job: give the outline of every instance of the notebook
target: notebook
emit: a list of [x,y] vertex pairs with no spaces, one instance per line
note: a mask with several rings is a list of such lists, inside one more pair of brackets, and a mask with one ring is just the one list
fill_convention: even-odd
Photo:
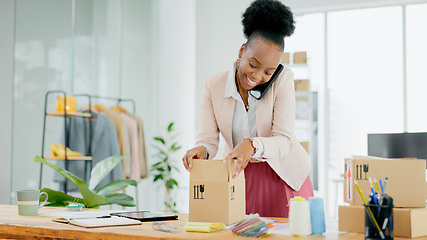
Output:
[[61,217],[53,219],[52,221],[62,223],[66,223],[77,226],[89,228],[104,227],[116,226],[137,225],[141,225],[142,223],[143,222],[137,220],[126,218],[114,216],[105,216],[107,217],[87,218],[73,218]]

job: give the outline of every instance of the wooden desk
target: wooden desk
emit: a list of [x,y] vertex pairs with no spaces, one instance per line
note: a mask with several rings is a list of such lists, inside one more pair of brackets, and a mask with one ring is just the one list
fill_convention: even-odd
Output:
[[[229,230],[224,230],[212,233],[204,233],[184,232],[183,227],[187,219],[187,215],[183,214],[179,215],[179,220],[173,221],[167,221],[179,228],[179,232],[173,233],[162,232],[154,230],[151,222],[146,222],[141,225],[131,226],[113,227],[95,228],[89,229],[61,223],[52,222],[53,217],[41,216],[20,216],[16,205],[0,205],[0,239],[112,239],[116,240],[127,239],[125,240],[158,239],[168,240],[177,239],[250,239],[252,238],[241,237],[234,234]],[[338,233],[336,224],[333,226],[327,226],[327,232],[322,236],[314,237],[310,237],[311,240],[332,239],[364,239],[363,234],[347,233]],[[44,214],[63,211],[65,208],[43,207],[39,210],[39,214]],[[302,239],[289,236],[271,234],[267,239]]]

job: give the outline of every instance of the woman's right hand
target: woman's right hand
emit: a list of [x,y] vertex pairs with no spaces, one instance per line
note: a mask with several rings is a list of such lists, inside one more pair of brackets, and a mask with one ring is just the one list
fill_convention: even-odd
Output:
[[207,150],[206,147],[202,146],[198,146],[187,151],[183,158],[182,157],[183,164],[186,169],[186,170],[190,172],[192,165],[192,160],[195,159],[206,159]]

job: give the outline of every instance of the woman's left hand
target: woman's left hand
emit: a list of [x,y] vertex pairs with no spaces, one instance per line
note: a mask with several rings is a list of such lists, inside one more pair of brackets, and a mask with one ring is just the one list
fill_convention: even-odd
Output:
[[249,139],[245,139],[236,146],[231,153],[226,156],[225,161],[231,161],[237,158],[237,162],[234,173],[233,178],[237,177],[240,172],[243,171],[249,162],[251,157],[253,154],[255,149],[252,145],[251,141]]

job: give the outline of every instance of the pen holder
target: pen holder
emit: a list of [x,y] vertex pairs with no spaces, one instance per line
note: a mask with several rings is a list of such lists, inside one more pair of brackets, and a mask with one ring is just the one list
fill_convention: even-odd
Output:
[[[394,239],[393,234],[393,205],[391,201],[391,204],[384,204],[380,205],[370,204],[364,204],[365,208],[365,240],[378,240],[385,239],[387,240]],[[381,235],[378,228],[380,228],[382,234]],[[371,217],[374,216],[375,222]],[[369,212],[369,208],[372,214]]]

